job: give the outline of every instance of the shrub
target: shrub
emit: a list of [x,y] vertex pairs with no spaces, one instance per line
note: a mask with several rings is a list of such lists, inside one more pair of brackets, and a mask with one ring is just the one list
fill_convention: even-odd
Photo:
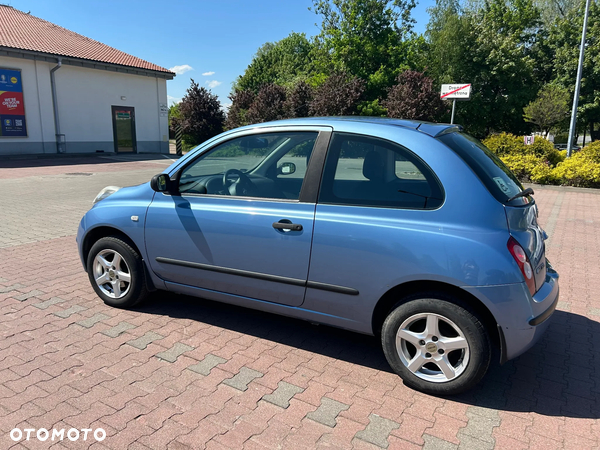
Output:
[[522,154],[526,153],[523,138],[519,138],[519,137],[509,133],[493,134],[481,142],[492,152],[501,157],[507,155],[518,154]]
[[[600,141],[596,141],[586,145],[577,153],[584,155],[589,159],[597,163],[600,163]],[[565,153],[566,155],[566,150]]]
[[501,159],[505,164],[515,175],[520,181],[533,181],[533,172],[540,173],[542,169],[535,169],[539,166],[544,166],[550,168],[545,159],[533,154],[514,154],[503,156]]
[[536,137],[532,145],[523,145],[525,148],[525,153],[530,153],[544,158],[548,160],[550,164],[555,165],[564,160],[564,158],[559,151],[555,149],[553,144],[549,141],[545,139],[540,137]]
[[181,126],[184,134],[184,140],[188,146],[196,145],[222,132],[225,119],[225,115],[221,107],[218,97],[203,87],[200,87],[192,78],[191,85],[186,94],[178,106],[178,116],[172,115],[172,126]]
[[338,116],[353,115],[357,113],[357,107],[362,99],[365,88],[365,81],[344,72],[339,72],[329,76],[325,82],[316,88],[313,100],[310,105],[310,115],[319,116]]
[[600,187],[600,161],[592,159],[589,155],[582,152],[579,152],[566,159],[555,167],[552,172],[557,182],[563,185],[586,187]]

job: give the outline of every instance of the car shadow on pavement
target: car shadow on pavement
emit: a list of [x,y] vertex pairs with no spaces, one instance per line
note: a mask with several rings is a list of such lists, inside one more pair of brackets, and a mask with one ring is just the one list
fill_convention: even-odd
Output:
[[[583,316],[557,310],[545,335],[539,343],[523,355],[501,366],[494,357],[487,376],[476,388],[464,394],[447,398],[449,400],[489,409],[519,412],[534,412],[540,415],[598,419],[600,415],[600,392],[596,386],[597,374],[600,369],[600,347],[594,346],[594,336],[600,336],[600,323]],[[381,371],[392,372],[383,354],[378,338],[326,326],[317,326],[304,321],[217,302],[164,292],[158,292],[136,309],[141,312],[193,320],[333,358]]]

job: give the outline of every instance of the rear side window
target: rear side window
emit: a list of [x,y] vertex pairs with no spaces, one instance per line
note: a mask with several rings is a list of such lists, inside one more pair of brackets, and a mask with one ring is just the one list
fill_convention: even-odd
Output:
[[367,136],[341,133],[334,133],[327,156],[319,198],[319,203],[410,209],[437,209],[443,202],[443,190],[437,178],[426,164],[412,152],[405,148],[392,142]]
[[[508,199],[523,190],[523,187],[513,173],[506,167],[502,161],[478,140],[464,133],[453,132],[451,133],[442,135],[437,138],[448,146],[464,160],[471,168],[495,198],[502,203],[507,203]],[[523,203],[523,199],[516,199]]]

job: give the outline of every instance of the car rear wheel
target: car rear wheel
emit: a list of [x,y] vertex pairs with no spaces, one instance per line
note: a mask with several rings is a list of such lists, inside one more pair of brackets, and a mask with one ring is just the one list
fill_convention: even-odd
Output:
[[426,393],[436,395],[454,395],[471,388],[485,375],[489,366],[491,355],[491,345],[489,337],[482,322],[469,307],[458,299],[438,294],[412,296],[402,301],[390,312],[382,327],[382,344],[385,355],[390,365],[408,386]]
[[145,283],[145,273],[142,258],[136,250],[120,238],[111,236],[99,239],[92,247],[89,253],[87,263],[89,280],[98,296],[107,304],[114,307],[123,308],[131,307],[145,298],[148,294]]

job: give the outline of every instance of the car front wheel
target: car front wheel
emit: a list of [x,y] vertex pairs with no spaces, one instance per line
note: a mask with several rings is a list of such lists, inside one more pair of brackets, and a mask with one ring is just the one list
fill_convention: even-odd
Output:
[[390,365],[407,385],[425,393],[436,395],[454,395],[471,388],[485,375],[489,366],[491,355],[491,345],[489,337],[481,321],[469,307],[458,299],[438,294],[416,296],[403,300],[390,312],[382,327],[382,342],[384,353]]
[[89,253],[87,263],[89,279],[97,295],[107,304],[114,307],[123,308],[131,307],[146,297],[147,293],[144,268],[142,258],[136,250],[120,238],[111,236],[99,239],[92,247]]

